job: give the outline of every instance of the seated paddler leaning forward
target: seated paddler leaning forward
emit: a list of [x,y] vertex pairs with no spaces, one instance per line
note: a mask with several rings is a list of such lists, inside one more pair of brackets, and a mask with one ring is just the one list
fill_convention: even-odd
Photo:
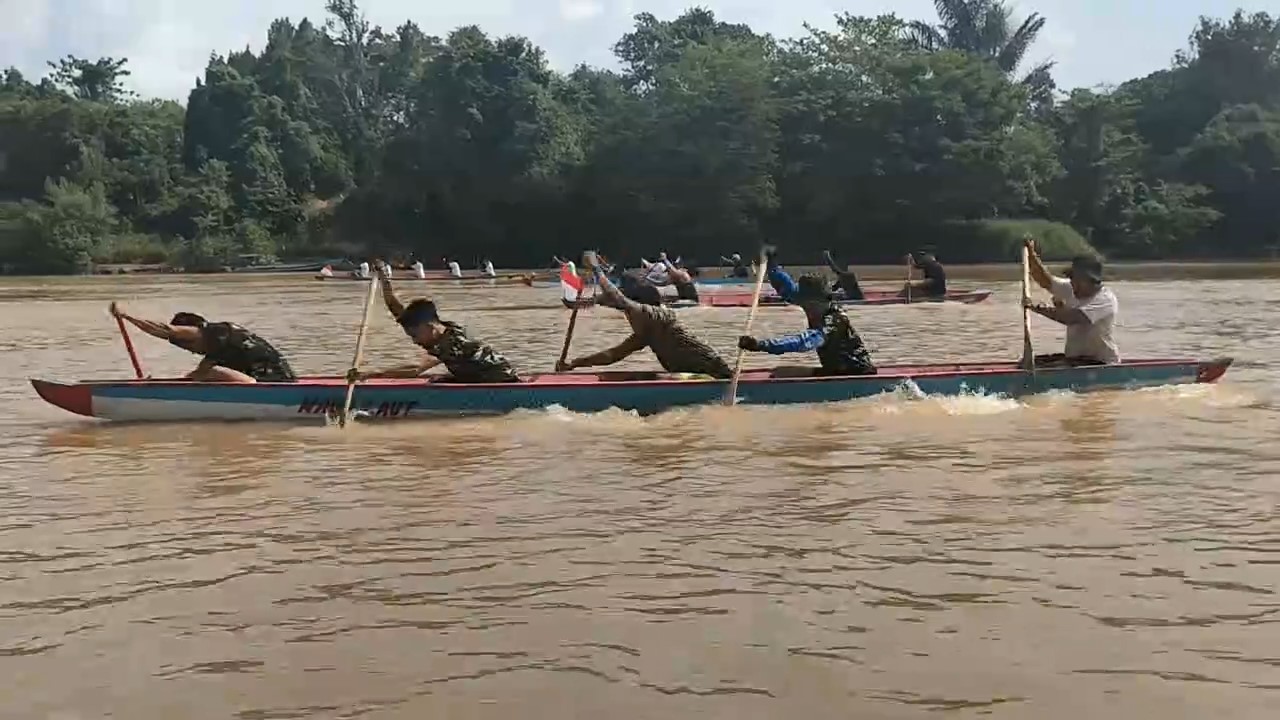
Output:
[[784,299],[801,307],[805,313],[808,327],[801,333],[763,340],[748,336],[741,336],[738,347],[748,351],[781,354],[816,350],[821,366],[820,375],[869,375],[877,372],[867,349],[848,317],[835,301],[825,279],[817,275],[804,275],[797,282],[769,257],[769,281]]
[[520,379],[509,361],[484,342],[470,338],[460,325],[441,319],[436,304],[428,298],[415,299],[406,304],[402,303],[394,293],[391,280],[385,275],[379,274],[383,299],[388,310],[411,340],[426,351],[427,355],[421,362],[370,372],[360,372],[354,369],[348,373],[348,379],[354,381],[373,378],[414,378],[424,376],[438,365],[444,365],[448,372],[440,381],[463,383],[495,383],[516,382]]
[[592,269],[601,291],[597,304],[620,310],[625,314],[632,332],[623,342],[612,348],[563,363],[557,363],[557,372],[581,368],[611,365],[647,347],[651,349],[666,372],[700,374],[719,379],[726,379],[733,375],[728,365],[709,345],[695,337],[677,319],[675,311],[661,306],[661,300],[655,292],[649,303],[639,302],[624,295],[608,278],[597,263],[593,253],[585,253],[584,264]]
[[1103,265],[1097,258],[1081,255],[1074,258],[1062,277],[1057,277],[1050,273],[1037,253],[1034,240],[1026,237],[1030,275],[1035,282],[1052,295],[1053,305],[1027,303],[1028,310],[1066,326],[1065,348],[1063,353],[1036,356],[1035,364],[1040,367],[1101,365],[1121,363],[1121,356],[1112,334],[1118,311],[1118,300],[1113,291],[1103,283]]
[[108,309],[112,316],[129,322],[147,334],[203,357],[196,368],[186,375],[187,379],[203,382],[238,383],[273,382],[294,382],[297,378],[287,361],[277,349],[261,337],[237,324],[228,322],[209,322],[200,315],[179,311],[167,324],[128,315],[117,303],[112,302]]

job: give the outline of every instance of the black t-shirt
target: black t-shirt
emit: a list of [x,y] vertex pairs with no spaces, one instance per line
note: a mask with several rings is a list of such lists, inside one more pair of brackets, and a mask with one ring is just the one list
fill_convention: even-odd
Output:
[[821,319],[812,329],[819,329],[823,332],[824,342],[816,351],[824,374],[839,375],[861,375],[876,374],[877,370],[862,339],[852,325],[847,315],[833,303],[824,313]]
[[206,323],[200,330],[205,351],[203,356],[215,365],[244,373],[260,381],[275,382],[291,382],[298,379],[286,360],[270,343],[239,325],[227,322]]
[[462,327],[452,322],[443,322],[446,330],[438,341],[430,347],[424,348],[428,353],[442,362],[449,371],[449,379],[461,383],[490,383],[517,382],[519,378],[510,362],[484,342],[469,338]]
[[942,265],[936,260],[923,260],[918,263],[926,281],[925,287],[927,295],[934,296],[942,296],[946,294],[946,273]]

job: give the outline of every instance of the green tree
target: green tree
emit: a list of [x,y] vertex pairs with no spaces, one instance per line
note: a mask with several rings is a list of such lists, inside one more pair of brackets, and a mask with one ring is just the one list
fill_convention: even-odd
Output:
[[[934,0],[939,23],[935,25],[920,21],[911,22],[906,29],[906,37],[919,48],[932,52],[951,50],[969,53],[992,61],[1004,74],[1011,75],[1016,72],[1047,22],[1039,13],[1032,13],[1015,27],[1011,7],[1001,0]],[[1042,62],[1031,69],[1021,80],[1029,88],[1032,102],[1051,104],[1054,85],[1051,75],[1053,62]]]
[[927,225],[951,219],[978,219],[1045,210],[1044,188],[1059,171],[1052,139],[1041,127],[1022,116],[1028,91],[983,59],[959,52],[917,53],[903,39],[903,24],[894,17],[862,18],[841,17],[838,33],[811,32],[810,38],[788,46],[785,59],[782,172],[783,224],[803,244],[811,238],[880,260],[894,257],[915,244]]
[[1184,179],[1208,187],[1210,202],[1223,215],[1213,235],[1213,247],[1218,254],[1247,255],[1280,245],[1280,154],[1280,110],[1268,110],[1255,105],[1244,105],[1226,109],[1214,118],[1197,138],[1179,153]]
[[128,59],[107,57],[92,61],[69,55],[56,62],[48,62],[49,67],[53,69],[52,80],[59,87],[67,91],[75,98],[95,102],[119,102],[132,94],[124,89],[122,79],[132,74],[125,67]]
[[667,64],[654,68],[650,86],[643,96],[614,96],[597,146],[581,177],[597,207],[606,250],[647,245],[656,238],[683,252],[711,258],[724,248],[761,239],[761,220],[776,208],[777,198],[772,175],[778,147],[777,104],[772,91],[772,70],[766,46],[751,38],[737,39],[722,37],[687,46]]
[[3,245],[8,254],[8,260],[26,272],[41,274],[58,274],[84,271],[89,267],[93,256],[112,234],[117,222],[116,210],[107,202],[104,188],[100,185],[83,187],[67,181],[48,181],[43,201],[26,200],[19,204],[10,203],[0,209],[0,225],[6,238]]

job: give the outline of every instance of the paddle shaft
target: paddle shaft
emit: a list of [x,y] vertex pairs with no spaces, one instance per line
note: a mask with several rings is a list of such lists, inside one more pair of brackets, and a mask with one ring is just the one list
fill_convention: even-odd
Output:
[[[750,335],[751,329],[758,306],[767,271],[767,256],[762,251],[757,268],[757,275],[747,319],[742,335]],[[745,349],[739,348],[731,381],[724,399],[724,404],[730,406],[734,405],[736,401],[736,395],[742,369],[745,353]]]
[[[370,285],[365,302],[352,363],[352,369],[358,369],[361,364],[371,308],[380,282],[379,278],[375,275],[370,281]],[[356,382],[349,379],[342,414],[339,420],[340,427],[345,427],[349,418]]]
[[557,367],[566,362],[568,357],[572,336],[574,332],[576,321],[581,304],[582,297],[586,287],[586,283],[584,279],[582,284],[577,291],[567,328],[565,337],[557,365]]
[[144,374],[123,318],[117,316],[115,319],[125,347],[135,372],[137,378],[142,379]]
[[912,259],[910,255],[908,255],[906,261],[906,295],[907,303],[910,304],[912,296]]
[[1021,280],[1023,304],[1023,356],[1022,361],[1024,368],[1034,376],[1035,364],[1031,333],[1031,311],[1025,306],[1030,298],[1030,269],[1029,250],[1024,246],[1022,250],[1022,276]]

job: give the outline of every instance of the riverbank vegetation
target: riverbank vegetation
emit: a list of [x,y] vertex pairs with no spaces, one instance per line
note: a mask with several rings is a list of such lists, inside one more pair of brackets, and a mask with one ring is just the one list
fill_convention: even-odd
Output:
[[555,71],[531,42],[463,26],[439,37],[409,21],[394,30],[370,26],[353,0],[328,0],[324,22],[277,20],[267,29],[263,49],[214,55],[184,105],[132,96],[123,89],[127,59],[64,57],[37,81],[10,68],[0,81],[0,265],[21,272],[77,272],[97,262],[168,262],[195,269],[220,266],[247,252],[290,257],[378,253],[535,265],[590,245],[629,262],[663,248],[708,262],[768,239],[789,259],[810,260],[826,247],[853,263],[888,262],[921,245],[933,247],[945,262],[1006,260],[1025,230],[1048,240],[1052,255],[1066,255],[1091,247],[1113,258],[1248,257],[1273,254],[1280,243],[1280,20],[1265,13],[1201,20],[1169,68],[1110,89],[1057,89],[1051,63],[1029,67],[1023,60],[1049,19],[1035,14],[1019,21],[997,0],[937,0],[939,17],[926,20],[840,15],[831,29],[810,28],[801,38],[773,38],[696,8],[669,20],[642,14],[614,47],[620,68]]

